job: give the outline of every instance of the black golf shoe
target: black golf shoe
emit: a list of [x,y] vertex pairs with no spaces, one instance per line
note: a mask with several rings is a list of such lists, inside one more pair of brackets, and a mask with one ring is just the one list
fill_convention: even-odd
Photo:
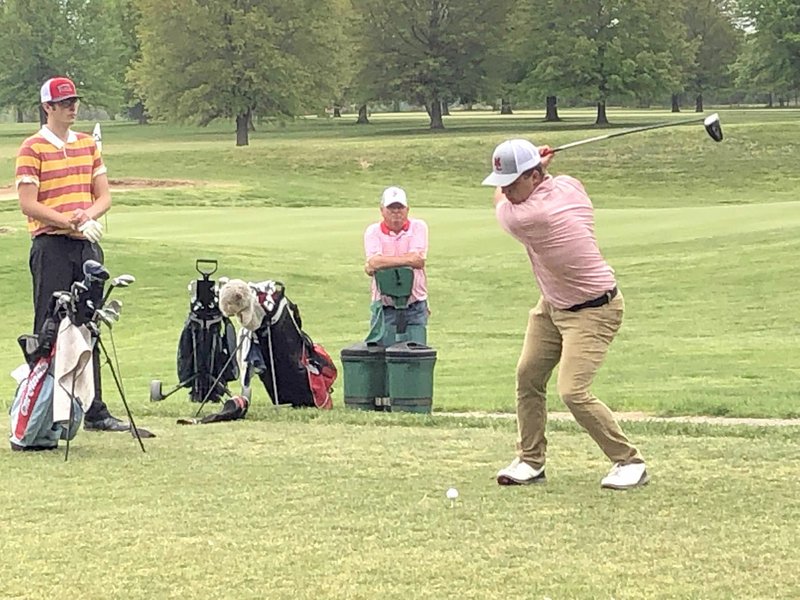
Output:
[[129,431],[131,427],[129,423],[111,416],[106,417],[106,418],[94,421],[84,421],[84,429],[87,431],[99,431],[122,432]]

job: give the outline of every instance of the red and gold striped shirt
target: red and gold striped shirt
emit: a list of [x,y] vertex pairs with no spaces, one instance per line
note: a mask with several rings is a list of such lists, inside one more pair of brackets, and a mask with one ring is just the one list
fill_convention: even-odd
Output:
[[[38,188],[38,202],[43,204],[63,214],[71,215],[77,208],[86,209],[92,205],[94,198],[92,191],[94,178],[107,172],[99,150],[94,139],[91,135],[69,131],[66,144],[45,126],[36,134],[26,139],[19,149],[16,160],[16,187],[24,183],[34,183]],[[28,217],[28,229],[32,236],[43,234],[69,234],[73,232],[56,228]]]

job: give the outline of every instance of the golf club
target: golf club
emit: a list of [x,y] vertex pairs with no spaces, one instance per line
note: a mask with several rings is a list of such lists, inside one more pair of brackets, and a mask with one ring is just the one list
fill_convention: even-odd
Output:
[[706,131],[711,138],[716,142],[722,142],[723,136],[719,116],[717,112],[705,117],[701,117],[678,121],[645,126],[607,134],[573,142],[542,152],[542,156],[546,156],[570,148],[594,142],[655,129],[683,125],[702,121]]
[[87,286],[92,283],[98,281],[106,281],[109,277],[109,272],[102,264],[97,261],[89,259],[83,263],[84,282]]
[[127,287],[136,281],[135,276],[128,274],[123,274],[111,280],[109,287],[106,291],[104,296],[102,300],[101,307],[104,306],[113,289],[120,287]]

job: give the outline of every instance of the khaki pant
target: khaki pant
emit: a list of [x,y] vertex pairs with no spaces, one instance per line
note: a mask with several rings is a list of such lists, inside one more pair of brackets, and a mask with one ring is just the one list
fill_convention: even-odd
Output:
[[531,310],[522,351],[517,367],[517,418],[519,435],[516,449],[521,460],[538,469],[545,464],[546,445],[545,428],[547,419],[546,398],[546,387],[554,368],[559,365],[557,387],[559,395],[577,421],[589,434],[611,461],[625,464],[643,462],[643,458],[623,433],[609,408],[588,390],[606,355],[608,348],[621,325],[624,311],[624,299],[619,292],[611,302],[601,307],[588,308],[575,312],[556,309],[543,299]]

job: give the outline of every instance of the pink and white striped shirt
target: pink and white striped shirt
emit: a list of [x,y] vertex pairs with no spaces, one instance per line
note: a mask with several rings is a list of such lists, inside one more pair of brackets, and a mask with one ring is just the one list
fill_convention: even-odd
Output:
[[496,207],[496,216],[501,226],[524,245],[530,260],[537,283],[545,300],[558,309],[565,309],[598,297],[616,286],[614,272],[600,252],[594,231],[594,212],[592,203],[580,181],[568,176],[553,177],[548,175],[526,200],[516,205],[504,199]]
[[[428,244],[428,227],[424,220],[408,218],[408,227],[396,234],[381,226],[382,222],[374,223],[367,228],[364,235],[365,254],[367,259],[377,255],[386,256],[400,256],[412,252],[419,252],[423,258],[427,258]],[[412,269],[414,274],[411,295],[409,303],[426,300],[428,296],[426,274],[424,269]],[[374,278],[372,278],[372,301],[377,300],[381,298]]]

